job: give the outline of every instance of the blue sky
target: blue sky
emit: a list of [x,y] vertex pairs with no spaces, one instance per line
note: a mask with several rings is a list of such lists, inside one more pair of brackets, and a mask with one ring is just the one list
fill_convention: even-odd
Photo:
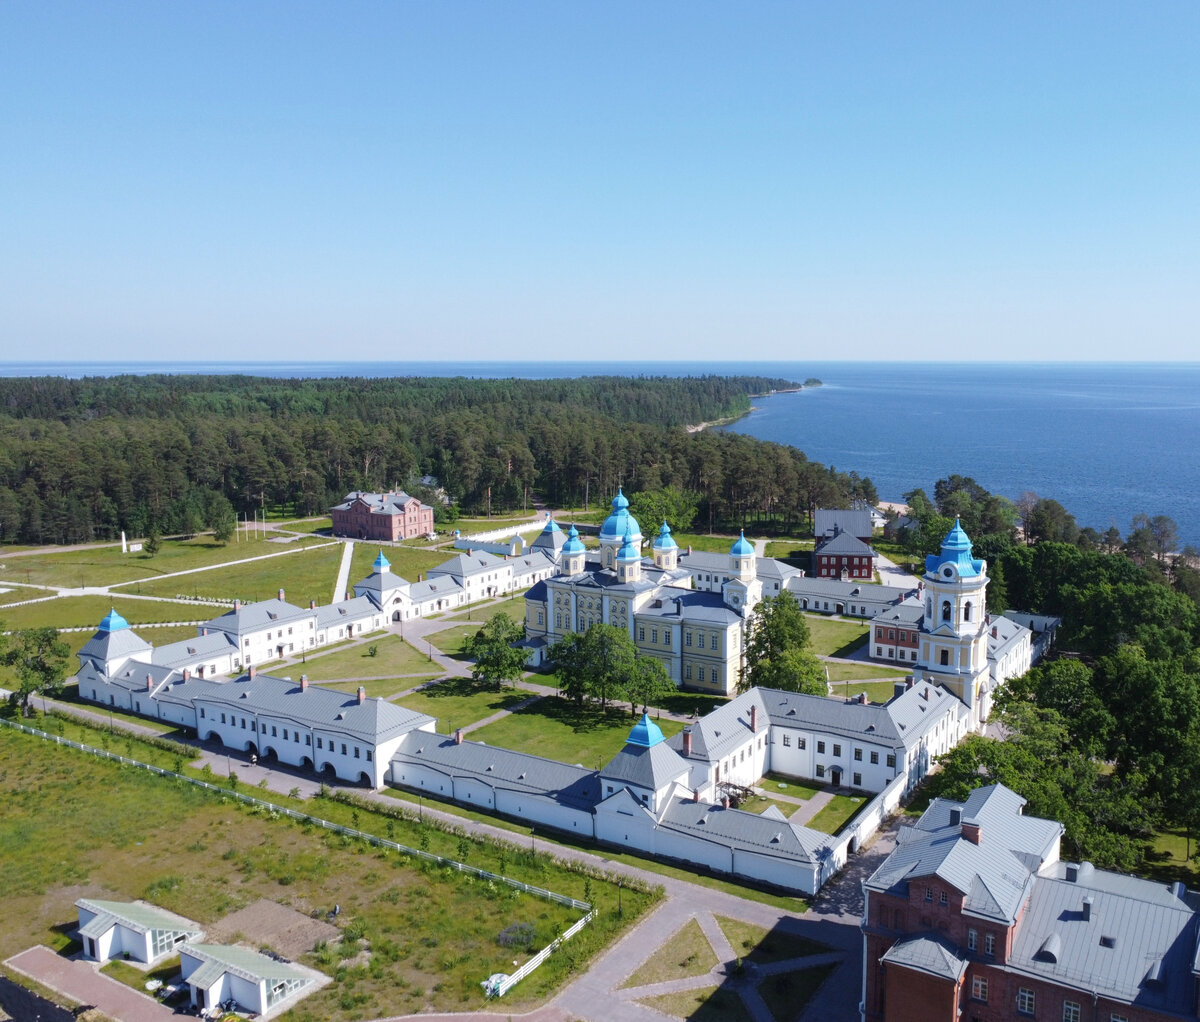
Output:
[[1200,318],[1200,3],[660,3],[74,2],[4,0],[0,15],[0,358],[495,359],[1196,359]]

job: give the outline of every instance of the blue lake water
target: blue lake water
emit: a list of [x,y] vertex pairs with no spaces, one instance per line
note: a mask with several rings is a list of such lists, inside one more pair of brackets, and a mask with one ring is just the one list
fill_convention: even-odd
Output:
[[975,477],[987,489],[1015,498],[1028,489],[1059,501],[1083,524],[1103,530],[1113,523],[1125,534],[1135,513],[1167,514],[1178,522],[1181,543],[1200,544],[1200,363],[1075,364],[776,362],[326,362],[166,363],[140,362],[0,363],[0,376],[236,373],[282,377],[393,376],[404,375],[541,378],[606,374],[637,375],[751,374],[801,380],[814,375],[824,381],[824,387],[756,399],[754,412],[727,429],[799,447],[812,459],[872,478],[882,499],[899,499],[904,492],[921,486],[931,493],[935,480],[955,472]]

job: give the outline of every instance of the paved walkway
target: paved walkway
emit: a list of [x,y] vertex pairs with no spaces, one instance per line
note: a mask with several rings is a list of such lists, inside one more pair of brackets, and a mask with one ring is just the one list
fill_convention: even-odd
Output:
[[355,543],[352,539],[344,542],[342,556],[331,602],[336,603],[349,595],[349,577]]
[[152,998],[100,973],[97,963],[63,957],[44,946],[36,946],[10,958],[4,963],[17,972],[80,1004],[92,1004],[106,1015],[121,1022],[172,1022],[176,1017],[175,1012],[165,1007]]

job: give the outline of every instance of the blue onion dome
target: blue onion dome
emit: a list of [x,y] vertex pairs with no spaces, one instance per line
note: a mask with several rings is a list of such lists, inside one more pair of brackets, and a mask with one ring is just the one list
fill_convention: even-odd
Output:
[[660,551],[678,549],[677,543],[672,537],[670,528],[665,520],[664,520],[657,536],[653,543],[653,549]]
[[634,725],[627,739],[627,744],[650,748],[664,741],[664,736],[659,726],[652,721],[647,714],[643,714],[642,718]]
[[627,531],[640,537],[641,531],[638,522],[628,513],[629,501],[624,496],[622,491],[619,487],[618,494],[612,499],[612,512],[602,525],[600,532],[600,539],[614,540],[621,539]]
[[373,570],[376,572],[382,572],[390,570],[390,563],[381,550],[372,565]]
[[113,608],[101,621],[99,627],[99,632],[111,632],[130,628],[129,623]]
[[561,551],[565,555],[573,555],[585,552],[585,547],[579,536],[578,530],[572,524],[568,533],[568,538]]
[[633,541],[632,534],[627,527],[623,540],[623,543],[617,555],[617,559],[621,561],[635,561],[640,559],[641,555],[638,547]]
[[551,535],[555,533],[561,532],[561,529],[552,517],[549,517],[542,532],[543,535]]
[[926,571],[937,573],[945,564],[953,565],[959,577],[979,576],[983,571],[984,561],[972,558],[972,543],[961,526],[960,520],[956,518],[955,524],[943,541],[940,554],[926,556]]
[[745,539],[743,530],[731,548],[730,553],[733,556],[744,556],[753,555],[754,551],[753,545]]

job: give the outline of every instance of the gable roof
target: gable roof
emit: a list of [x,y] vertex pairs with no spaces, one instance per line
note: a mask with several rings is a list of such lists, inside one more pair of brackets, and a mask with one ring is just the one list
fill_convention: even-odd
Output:
[[227,655],[237,650],[236,646],[224,631],[213,631],[206,635],[201,635],[156,647],[152,651],[151,662],[164,666],[181,668],[201,659],[217,656]]
[[[866,882],[867,888],[905,896],[909,882],[939,878],[965,895],[964,912],[1012,925],[1028,895],[1037,868],[1056,857],[1063,828],[1060,823],[1022,815],[1025,800],[1001,784],[976,789],[964,804],[936,798],[914,827],[900,831],[896,848]],[[957,812],[961,821],[976,821],[982,834],[977,844],[962,835],[962,823],[953,823],[951,813]]]
[[303,609],[278,598],[273,598],[253,603],[242,604],[221,615],[206,622],[205,628],[222,630],[233,634],[242,635],[305,618],[313,614],[311,610]]
[[458,580],[478,575],[501,567],[506,563],[500,558],[485,551],[475,551],[471,553],[464,552],[429,570],[429,577],[448,575]]
[[76,907],[95,913],[95,917],[80,933],[86,936],[98,937],[115,923],[140,933],[155,929],[162,929],[195,934],[198,938],[203,932],[202,927],[196,922],[176,914],[141,901],[125,902],[80,898],[75,903]]
[[356,621],[369,617],[378,611],[374,601],[364,595],[348,600],[343,600],[326,606],[318,607],[315,611],[317,628],[325,628],[336,624]]
[[307,984],[314,982],[314,976],[309,972],[294,965],[239,946],[184,943],[179,950],[205,963],[188,977],[187,982],[198,989],[208,989],[227,971],[253,983],[263,980],[269,982],[276,981],[297,980]]
[[410,503],[414,503],[420,508],[421,501],[403,491],[394,491],[386,493],[370,493],[362,491],[352,491],[346,495],[342,502],[330,509],[338,512],[349,510],[358,500],[369,507],[371,513],[391,516],[405,514]]
[[854,537],[871,537],[873,530],[870,509],[816,509],[814,519],[814,534],[819,538],[840,531]]
[[873,549],[853,534],[846,532],[839,532],[827,538],[819,540],[814,549],[814,554],[826,556],[849,555],[874,557]]
[[[711,762],[719,761],[752,740],[755,733],[750,730],[750,707],[758,708],[758,734],[765,734],[768,723],[768,711],[760,689],[752,689],[713,710],[685,728],[691,734],[691,755],[687,759]],[[683,731],[668,739],[668,744],[682,756]]]
[[693,801],[687,798],[674,797],[665,806],[658,821],[659,829],[687,833],[690,837],[710,840],[722,845],[810,865],[819,861],[827,855],[833,840],[829,835],[786,821],[781,822],[772,815],[762,815]]

